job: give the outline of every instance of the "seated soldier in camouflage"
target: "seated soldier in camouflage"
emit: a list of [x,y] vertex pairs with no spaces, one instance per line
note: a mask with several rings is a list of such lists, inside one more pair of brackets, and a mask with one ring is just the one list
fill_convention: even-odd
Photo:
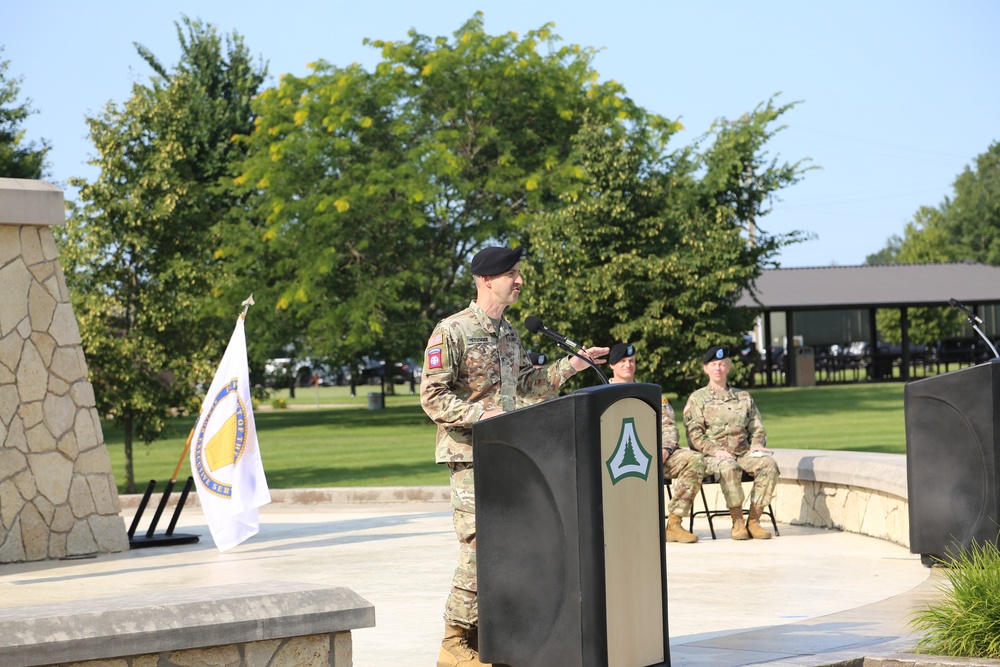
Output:
[[[759,519],[769,504],[779,475],[779,468],[766,446],[766,435],[759,412],[748,392],[730,387],[726,379],[732,367],[727,347],[714,346],[703,357],[703,369],[709,379],[708,385],[694,392],[690,397],[684,409],[684,421],[690,446],[704,455],[705,468],[708,474],[719,474],[723,494],[733,521],[732,538],[738,540],[771,538],[772,534],[760,526]],[[745,498],[742,486],[743,470],[754,478],[747,521],[744,526],[742,505]]]
[[[682,518],[690,513],[692,504],[701,487],[702,480],[706,474],[702,455],[689,449],[680,447],[678,430],[675,422],[674,411],[667,398],[663,395],[661,410],[661,428],[663,473],[666,478],[674,480],[672,497],[668,505],[668,520],[666,530],[666,542],[694,543],[698,541],[698,537],[682,527]],[[636,363],[634,345],[619,342],[612,347],[607,360],[614,374],[610,383],[622,383],[635,382]]]

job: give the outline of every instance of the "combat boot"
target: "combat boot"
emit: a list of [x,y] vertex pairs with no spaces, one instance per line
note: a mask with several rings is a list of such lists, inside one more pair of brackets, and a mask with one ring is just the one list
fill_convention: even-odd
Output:
[[760,526],[759,520],[762,513],[762,509],[751,505],[749,512],[747,530],[754,539],[771,539],[773,534]]
[[477,651],[470,646],[470,639],[476,631],[452,625],[446,624],[445,634],[436,667],[490,667],[488,663],[483,663],[479,660]]
[[684,529],[682,525],[682,517],[675,514],[670,514],[668,520],[666,528],[666,542],[693,543],[698,541],[698,537],[692,533]]
[[742,507],[735,507],[733,508],[729,508],[733,523],[731,534],[732,540],[746,540],[750,539],[750,535],[744,523]]

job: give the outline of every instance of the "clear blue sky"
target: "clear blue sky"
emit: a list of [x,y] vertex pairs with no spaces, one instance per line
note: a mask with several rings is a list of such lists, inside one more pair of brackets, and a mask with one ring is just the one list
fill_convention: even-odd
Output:
[[124,102],[134,81],[147,81],[150,71],[136,54],[133,41],[148,47],[165,64],[175,64],[179,50],[174,23],[183,14],[214,24],[224,33],[240,32],[250,50],[268,62],[273,83],[283,73],[307,75],[306,64],[321,58],[341,66],[355,61],[371,69],[379,52],[362,44],[364,37],[403,41],[409,28],[431,36],[450,35],[478,10],[484,11],[487,32],[526,31],[552,21],[563,41],[602,49],[593,64],[603,79],[618,79],[641,106],[685,124],[676,146],[688,144],[718,118],[735,119],[780,91],[779,102],[803,102],[783,118],[788,127],[770,143],[771,152],[788,161],[810,158],[819,169],[785,192],[772,213],[758,222],[768,233],[807,230],[818,238],[785,249],[779,259],[783,267],[859,264],[905,226],[921,205],[936,206],[952,193],[954,178],[1000,137],[1000,1],[993,0],[777,1],[750,3],[664,0],[632,3],[551,0],[426,3],[394,0],[370,3],[304,0],[286,3],[229,0],[146,2],[13,0],[4,8],[0,37],[11,76],[23,76],[22,94],[38,112],[26,125],[31,140],[51,140],[51,179],[60,184],[71,176],[96,177],[85,119],[111,101]]

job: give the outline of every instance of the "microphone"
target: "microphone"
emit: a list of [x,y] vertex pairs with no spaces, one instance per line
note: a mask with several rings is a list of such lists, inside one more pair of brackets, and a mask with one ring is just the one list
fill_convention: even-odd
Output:
[[550,337],[561,347],[573,355],[583,360],[594,369],[604,384],[610,384],[607,378],[594,361],[580,354],[577,350],[584,350],[582,346],[560,334],[545,326],[541,320],[534,316],[528,316],[525,320],[524,325],[530,333],[542,333]]
[[957,300],[954,298],[949,299],[949,304],[963,312],[968,318],[976,323],[981,324],[983,323],[983,320],[968,309],[964,306]]
[[528,316],[524,323],[529,332],[534,333],[543,333],[562,345],[567,345],[575,349],[582,349],[582,346],[565,337],[544,325],[540,319],[534,316]]

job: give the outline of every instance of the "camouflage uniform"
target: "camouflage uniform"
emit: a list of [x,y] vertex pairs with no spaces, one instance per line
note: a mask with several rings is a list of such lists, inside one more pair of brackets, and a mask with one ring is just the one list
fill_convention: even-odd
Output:
[[[750,446],[766,446],[766,434],[759,412],[748,392],[727,387],[723,392],[707,386],[693,392],[684,409],[684,420],[690,447],[703,453],[707,474],[719,474],[723,493],[729,508],[741,507],[744,500],[741,478],[743,470],[754,478],[750,505],[764,511],[770,502],[779,474],[777,464],[770,455],[750,456]],[[735,459],[717,459],[714,453],[723,449],[734,455]]]
[[679,446],[679,435],[675,420],[675,413],[666,396],[662,397],[661,417],[662,445],[666,452],[663,468],[663,473],[666,478],[677,481],[672,486],[672,497],[668,505],[668,513],[683,517],[689,513],[693,501],[699,490],[706,473],[702,454]]
[[475,503],[473,473],[472,427],[487,410],[514,411],[516,395],[539,399],[554,393],[576,371],[567,358],[538,369],[533,368],[522,347],[519,336],[506,319],[500,319],[498,331],[484,311],[472,302],[468,308],[439,322],[427,342],[421,386],[421,404],[426,413],[438,426],[435,457],[437,462],[447,464],[450,469],[453,521],[460,545],[460,556],[445,612],[446,624],[472,629],[479,625],[476,593],[476,554]]
[[518,395],[516,398],[516,408],[520,409],[521,408],[537,404],[557,397],[556,392],[547,396],[539,397],[530,397]]

